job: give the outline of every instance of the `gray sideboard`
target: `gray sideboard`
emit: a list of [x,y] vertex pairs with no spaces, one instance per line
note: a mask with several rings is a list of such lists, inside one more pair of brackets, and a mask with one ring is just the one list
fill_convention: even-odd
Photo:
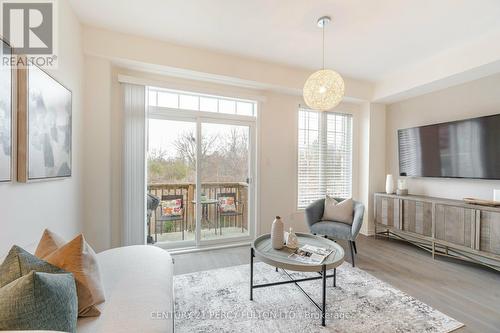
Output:
[[448,256],[481,264],[500,271],[500,208],[468,204],[463,201],[423,196],[411,195],[402,196],[377,193],[374,196],[374,210],[375,232],[376,236],[383,236],[405,240],[432,253],[432,256],[439,255]]

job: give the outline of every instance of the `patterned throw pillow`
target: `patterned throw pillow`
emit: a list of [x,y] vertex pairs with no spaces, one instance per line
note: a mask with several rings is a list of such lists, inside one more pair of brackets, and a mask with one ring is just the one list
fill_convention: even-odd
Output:
[[0,330],[40,330],[70,332],[76,332],[78,308],[75,281],[71,273],[62,273],[54,274],[32,271],[19,278],[0,288]]
[[236,207],[235,198],[232,196],[229,196],[225,197],[219,197],[219,205],[221,213],[236,212]]
[[165,200],[161,201],[161,210],[162,216],[181,216],[182,214],[182,200],[180,199],[174,199],[172,200]]

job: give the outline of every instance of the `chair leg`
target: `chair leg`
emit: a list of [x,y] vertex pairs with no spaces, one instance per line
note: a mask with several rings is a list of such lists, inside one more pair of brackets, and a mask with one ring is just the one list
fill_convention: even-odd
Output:
[[353,242],[351,241],[349,241],[349,245],[351,254],[352,263],[352,267],[355,267],[355,258]]
[[352,241],[353,246],[354,250],[354,253],[357,254],[357,250],[355,241]]
[[182,219],[181,221],[182,236],[182,240],[186,239],[185,238],[184,231],[184,223]]
[[216,216],[215,226],[216,230],[219,229],[219,234],[221,230],[221,217],[217,211]]
[[157,221],[155,221],[155,236],[154,240],[155,238],[154,242],[156,243],[157,242],[157,238],[158,228]]

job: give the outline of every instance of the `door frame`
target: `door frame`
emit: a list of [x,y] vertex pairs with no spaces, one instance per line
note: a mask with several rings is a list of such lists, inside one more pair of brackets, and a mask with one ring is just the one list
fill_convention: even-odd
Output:
[[[201,191],[196,190],[196,218],[195,239],[191,240],[164,242],[160,243],[163,248],[201,247],[203,246],[224,245],[229,243],[246,242],[254,239],[257,231],[257,186],[258,182],[257,177],[258,173],[257,168],[258,159],[257,152],[259,141],[257,137],[258,118],[257,117],[188,110],[162,107],[153,107],[149,106],[147,114],[147,120],[151,119],[156,119],[191,122],[195,124],[196,128],[197,155],[196,162],[196,188],[201,189],[201,177],[198,171],[200,169],[201,153],[199,147],[201,140],[201,128],[203,123],[210,123],[243,126],[247,126],[249,130],[249,157],[248,176],[249,180],[248,189],[248,234],[244,236],[205,240],[201,240]],[[149,138],[149,127],[147,126],[147,138]]]

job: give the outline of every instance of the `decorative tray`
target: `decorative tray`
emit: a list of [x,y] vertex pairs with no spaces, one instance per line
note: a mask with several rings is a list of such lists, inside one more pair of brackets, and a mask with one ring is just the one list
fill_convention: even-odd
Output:
[[463,201],[470,204],[480,205],[485,206],[496,207],[500,206],[500,202],[473,198],[464,198]]

